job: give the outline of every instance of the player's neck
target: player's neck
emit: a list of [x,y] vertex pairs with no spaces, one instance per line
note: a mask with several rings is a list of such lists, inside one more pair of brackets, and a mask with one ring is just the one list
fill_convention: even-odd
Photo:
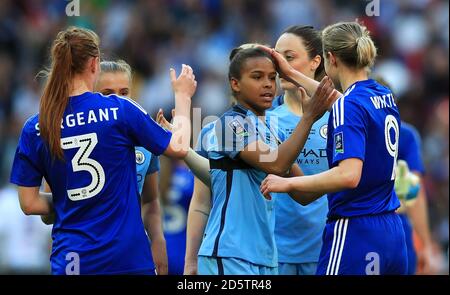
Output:
[[253,112],[256,116],[261,117],[265,117],[265,110],[259,110],[253,107],[249,104],[244,101],[239,101],[239,105],[240,104],[245,108]]
[[92,79],[87,79],[86,77],[78,75],[77,75],[73,78],[72,82],[72,86],[70,91],[69,96],[75,96],[80,95],[86,92],[91,92],[93,91],[94,83],[90,81]]
[[302,106],[300,102],[300,96],[299,98],[300,93],[295,90],[294,91],[288,90],[286,90],[284,94],[284,102],[290,111],[298,116],[302,116],[303,115],[303,111]]
[[364,69],[359,70],[356,72],[347,68],[342,69],[342,73],[339,78],[340,84],[342,88],[343,93],[344,92],[353,84],[359,81],[363,81],[368,79],[368,75],[366,70]]

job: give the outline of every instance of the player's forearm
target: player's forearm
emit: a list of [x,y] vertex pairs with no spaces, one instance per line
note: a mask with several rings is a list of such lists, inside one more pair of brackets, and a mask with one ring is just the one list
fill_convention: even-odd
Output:
[[[312,97],[318,88],[320,82],[317,81],[294,69],[290,69],[292,70],[287,75],[293,80],[297,82],[297,84],[304,88],[309,96]],[[336,92],[336,98],[340,97],[343,94],[337,91]]]
[[18,186],[19,199],[20,205],[23,212],[27,215],[45,215],[49,214],[53,212],[52,197],[52,193],[40,192],[38,187],[26,187]]
[[323,196],[325,195],[321,193],[294,191],[290,191],[288,194],[290,197],[298,203],[304,206],[305,206],[313,202]]
[[[303,205],[306,205],[316,200],[322,196],[324,195],[320,193],[314,193],[302,192],[293,190],[293,191],[288,192],[289,196],[293,199],[297,201],[299,203]],[[294,164],[291,169],[289,174],[288,177],[295,177],[304,176],[304,174],[300,167],[299,168],[298,164]]]
[[210,213],[211,205],[208,199],[210,198],[208,190],[205,186],[201,189],[202,184],[196,180],[193,196],[191,203],[189,207],[187,223],[187,231],[186,250],[185,259],[186,263],[196,262],[197,260],[198,253],[201,243],[206,225]]
[[301,193],[308,193],[309,196],[319,195],[319,196],[324,194],[354,188],[358,185],[360,178],[360,171],[358,172],[356,167],[354,170],[348,168],[350,165],[343,166],[339,165],[327,171],[314,175],[290,178],[288,180],[289,191],[297,191]]
[[177,156],[181,158],[186,156],[188,152],[190,146],[191,130],[190,113],[191,109],[191,104],[190,99],[181,95],[175,94],[175,116],[173,120],[173,127],[172,138],[170,144],[173,150],[176,151]]
[[197,257],[200,246],[207,221],[209,214],[204,210],[195,207],[189,210],[187,226],[187,231],[186,250],[185,261],[188,262],[197,261]]
[[195,176],[203,182],[206,186],[210,187],[211,183],[210,175],[209,171],[210,169],[209,160],[203,157],[198,154],[192,149],[190,148],[188,152],[186,158],[185,156],[184,161],[191,170]]
[[313,94],[314,94],[318,87],[320,83],[317,81],[305,75],[299,71],[292,69],[288,74],[289,77],[295,81],[305,89],[307,93],[311,98]]
[[161,211],[161,207],[158,199],[155,199],[143,204],[142,207],[142,213],[144,225],[149,237],[151,241],[158,240],[164,240],[164,236],[162,227],[161,218],[162,214]]
[[407,212],[412,222],[414,229],[424,246],[427,247],[431,245],[431,236],[429,228],[428,213],[428,209],[426,197],[425,190],[422,183],[416,201],[413,205],[409,207],[407,205]]
[[297,125],[293,133],[286,141],[281,144],[277,150],[273,151],[273,153],[277,153],[275,162],[273,163],[278,169],[276,174],[283,175],[289,170],[303,148],[308,137],[311,128],[314,122],[313,119],[305,116]]

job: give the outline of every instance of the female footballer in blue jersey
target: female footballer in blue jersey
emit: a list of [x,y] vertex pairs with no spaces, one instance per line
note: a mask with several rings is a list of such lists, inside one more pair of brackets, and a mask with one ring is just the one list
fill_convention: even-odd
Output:
[[[317,272],[319,275],[358,274],[406,274],[407,268],[406,246],[402,223],[395,210],[401,205],[394,191],[395,167],[397,161],[400,118],[391,91],[387,88],[368,78],[368,71],[375,61],[376,49],[365,27],[355,22],[334,24],[323,30],[322,37],[326,72],[337,86],[346,91],[333,105],[328,123],[327,152],[330,170],[316,175],[288,178],[270,175],[261,183],[261,192],[268,197],[271,192],[290,192],[292,197],[302,204],[307,204],[328,192],[329,209],[328,218],[323,237],[323,246],[321,250]],[[305,77],[288,66],[273,49],[271,54],[276,58],[284,74],[299,81]],[[309,78],[304,87],[309,87],[316,83]]]
[[[284,175],[291,169],[291,173],[297,174],[301,173],[297,165],[292,166],[305,142],[313,122],[322,116],[332,103],[334,95],[331,81],[325,78],[313,99],[304,98],[304,119],[299,123],[291,136],[281,145],[271,126],[269,118],[265,118],[265,111],[271,107],[276,90],[276,71],[270,56],[259,48],[249,48],[238,51],[231,61],[229,71],[229,79],[232,91],[237,103],[218,120],[213,123],[213,134],[202,147],[209,159],[206,170],[210,170],[206,183],[210,182],[212,195],[209,211],[205,203],[205,214],[209,215],[198,255],[198,274],[276,274],[278,266],[274,232],[273,200],[265,200],[259,190],[260,181],[269,173]],[[194,173],[203,181],[204,177],[193,168]]]
[[[161,208],[159,200],[158,180],[159,162],[158,158],[142,147],[136,147],[136,160],[137,180],[139,192],[141,196],[142,214],[144,225],[151,241],[152,259],[155,265],[155,269],[156,273],[162,275],[167,274],[167,259],[166,244],[162,230],[161,215]],[[95,86],[95,91],[107,95],[116,94],[114,95],[130,97],[132,77],[131,67],[123,60],[117,61],[102,61],[100,64],[101,72]],[[46,224],[54,224],[54,213],[50,215],[42,216],[43,220]],[[46,182],[44,191],[51,192]]]
[[[172,157],[185,157],[189,146],[190,128],[189,114],[191,98],[196,88],[196,82],[191,67],[183,65],[180,76],[176,79],[175,71],[171,69],[170,74],[175,96],[176,115],[174,121],[177,128],[173,134],[158,126],[139,105],[128,99],[114,95],[105,96],[92,92],[100,71],[99,62],[100,53],[98,36],[90,30],[72,27],[58,33],[52,45],[51,54],[51,67],[41,100],[40,112],[25,123],[16,152],[11,175],[11,182],[18,185],[20,205],[25,214],[45,215],[55,210],[55,221],[52,234],[53,244],[51,263],[53,274],[152,274],[150,247],[141,216],[135,162],[135,146],[142,146],[155,155],[165,154]],[[53,204],[38,190],[44,177],[52,191]]]
[[[312,275],[316,273],[317,265],[322,244],[322,233],[325,226],[328,204],[326,198],[320,198],[306,206],[302,206],[290,198],[281,194],[276,196],[277,202],[275,207],[275,237],[278,253],[278,273],[282,275]],[[283,55],[288,62],[295,70],[299,71],[312,79],[320,80],[324,74],[324,69],[322,55],[322,42],[320,32],[309,26],[293,26],[286,29],[277,40],[275,50]],[[328,169],[328,163],[326,157],[326,138],[329,113],[327,111],[313,126],[303,149],[296,160],[305,175],[316,174]],[[279,139],[284,140],[283,135],[289,136],[301,119],[303,113],[298,90],[295,85],[281,78],[280,85],[285,92],[275,100],[281,104],[270,112],[268,116],[274,115],[278,117],[278,127],[281,131]]]

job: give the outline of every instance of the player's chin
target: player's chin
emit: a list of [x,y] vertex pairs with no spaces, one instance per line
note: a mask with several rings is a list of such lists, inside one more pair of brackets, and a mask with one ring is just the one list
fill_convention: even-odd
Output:
[[271,97],[273,98],[264,98],[260,101],[258,105],[259,105],[259,108],[263,110],[267,110],[271,108],[272,107],[273,99],[275,98]]
[[259,104],[259,108],[260,110],[264,110],[266,111],[272,107],[272,104],[273,100],[269,101],[271,102],[267,101],[266,103],[266,101]]

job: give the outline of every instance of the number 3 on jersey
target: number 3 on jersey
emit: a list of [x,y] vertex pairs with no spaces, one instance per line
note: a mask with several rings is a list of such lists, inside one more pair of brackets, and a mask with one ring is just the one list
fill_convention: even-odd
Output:
[[87,134],[63,138],[61,140],[61,145],[63,149],[70,149],[77,148],[79,149],[71,161],[74,172],[85,171],[89,172],[92,178],[92,182],[88,186],[79,188],[72,189],[67,191],[69,199],[75,201],[84,200],[96,196],[102,189],[105,183],[105,174],[102,166],[96,161],[89,158],[90,155],[94,149],[98,142],[97,136],[96,132]]
[[[393,167],[391,176],[391,180],[395,180],[395,168],[397,160],[398,154],[399,132],[399,126],[397,121],[395,117],[391,115],[387,115],[385,121],[385,141],[387,150],[389,154],[390,155],[394,158],[393,161]],[[393,129],[394,135],[394,142],[392,142],[392,139],[390,135],[390,130]]]

